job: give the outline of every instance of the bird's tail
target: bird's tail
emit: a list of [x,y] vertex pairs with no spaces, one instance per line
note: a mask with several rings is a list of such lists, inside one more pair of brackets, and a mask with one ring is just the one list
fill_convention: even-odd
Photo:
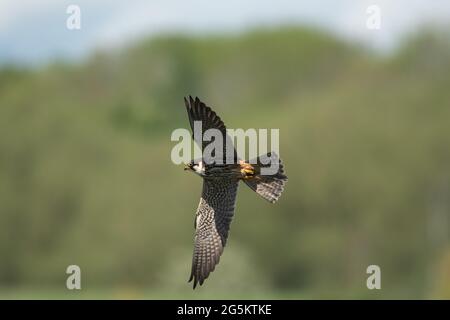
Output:
[[287,176],[285,175],[282,163],[277,154],[272,152],[249,161],[252,170],[252,174],[243,179],[248,186],[263,198],[272,203],[277,201],[283,192],[284,186],[287,180]]

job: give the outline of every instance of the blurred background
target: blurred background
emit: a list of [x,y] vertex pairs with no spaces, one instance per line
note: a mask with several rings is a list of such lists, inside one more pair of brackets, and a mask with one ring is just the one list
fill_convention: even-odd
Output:
[[[86,1],[1,1],[0,6],[0,298],[70,298],[155,299],[177,298],[372,299],[419,299],[450,298],[450,3],[446,1],[314,1],[307,2],[281,1],[229,1],[218,4],[206,1]],[[194,291],[188,282],[193,244],[193,221],[201,190],[201,180],[170,161],[172,130],[188,126],[182,96],[197,95],[214,108],[230,128],[280,128],[280,151],[290,180],[279,203],[271,205],[241,185],[230,236],[222,261],[204,285]],[[66,289],[66,267],[73,264],[81,266],[81,291]],[[366,268],[373,263],[381,268],[381,290],[366,289]],[[81,9],[81,30],[66,29],[67,8],[72,3]],[[380,30],[367,28],[368,6],[375,4],[381,9]]]

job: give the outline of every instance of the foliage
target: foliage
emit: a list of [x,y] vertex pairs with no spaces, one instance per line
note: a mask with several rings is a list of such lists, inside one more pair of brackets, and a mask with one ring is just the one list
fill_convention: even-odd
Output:
[[[250,297],[264,297],[271,292],[280,292],[281,296],[316,298],[430,298],[429,288],[436,280],[428,275],[435,267],[449,242],[450,182],[450,56],[449,41],[427,33],[411,39],[390,56],[382,56],[314,30],[294,28],[278,30],[260,30],[241,35],[197,37],[170,35],[148,40],[121,51],[97,53],[80,65],[56,63],[38,70],[19,70],[9,67],[0,71],[0,283],[6,291],[26,287],[33,292],[47,288],[57,288],[63,292],[68,264],[78,264],[82,269],[84,291],[128,289],[124,292],[152,292],[151,297],[171,297],[185,283],[189,274],[194,215],[201,188],[201,180],[172,164],[170,135],[173,129],[188,126],[182,98],[187,94],[197,95],[213,107],[230,128],[280,128],[281,153],[289,178],[285,192],[278,204],[270,205],[242,185],[239,193],[236,214],[222,262],[201,289],[209,299],[236,292],[248,292]],[[366,287],[366,267],[371,264],[381,265],[382,273],[382,291],[369,291]],[[195,298],[197,293],[187,290],[182,297]]]

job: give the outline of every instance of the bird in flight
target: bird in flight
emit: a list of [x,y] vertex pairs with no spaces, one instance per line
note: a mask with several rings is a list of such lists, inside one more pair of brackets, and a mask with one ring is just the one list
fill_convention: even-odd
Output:
[[[275,153],[269,153],[264,157],[276,162],[277,168],[276,172],[269,175],[264,173],[264,168],[271,166],[261,157],[248,161],[241,160],[232,146],[231,158],[225,159],[228,154],[225,149],[231,139],[222,120],[215,112],[198,98],[194,99],[190,96],[184,99],[194,140],[201,147],[203,158],[198,160],[192,160],[185,166],[185,170],[192,171],[203,178],[203,188],[194,223],[195,231],[194,248],[191,273],[189,282],[193,281],[193,289],[198,284],[202,285],[204,281],[215,268],[218,263],[227,241],[230,224],[233,217],[238,186],[241,180],[253,190],[262,197],[272,203],[278,201],[287,180],[281,161]],[[209,129],[217,129],[222,137],[223,145],[223,153],[219,156],[225,158],[221,161],[212,162],[204,160],[204,151],[209,142],[194,136],[194,122],[201,122],[201,127],[203,132]]]

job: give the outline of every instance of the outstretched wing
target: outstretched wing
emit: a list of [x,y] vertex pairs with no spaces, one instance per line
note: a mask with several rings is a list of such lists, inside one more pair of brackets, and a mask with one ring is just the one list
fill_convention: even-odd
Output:
[[[226,131],[226,127],[223,122],[217,114],[197,97],[194,100],[190,95],[188,98],[184,98],[185,104],[187,111],[191,128],[193,133],[193,139],[201,148],[203,154],[205,147],[212,141],[204,141],[202,138],[204,132],[209,129],[218,129],[222,135],[222,139],[223,145],[222,152],[224,163],[227,155],[226,150],[227,144],[231,147],[229,157],[232,161],[236,161],[237,157],[231,138]],[[200,121],[202,126],[202,131],[199,136],[196,136],[194,132],[194,121]]]
[[231,221],[234,213],[237,190],[239,181],[227,178],[204,179],[201,199],[197,210],[195,228],[196,226],[194,250],[192,264],[192,268],[189,282],[194,280],[193,286],[194,290],[198,282],[201,286],[204,281],[215,268],[219,261],[221,255],[225,246]]

